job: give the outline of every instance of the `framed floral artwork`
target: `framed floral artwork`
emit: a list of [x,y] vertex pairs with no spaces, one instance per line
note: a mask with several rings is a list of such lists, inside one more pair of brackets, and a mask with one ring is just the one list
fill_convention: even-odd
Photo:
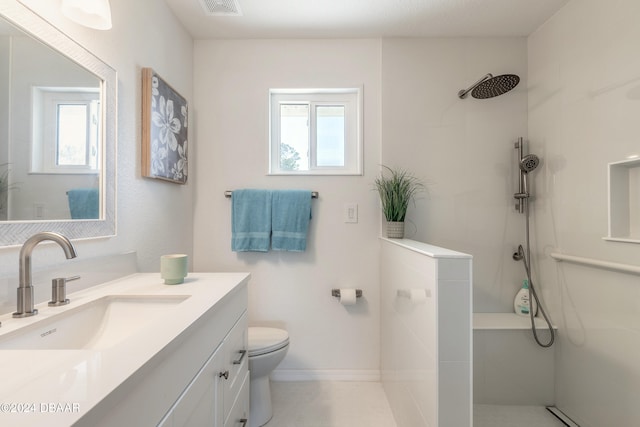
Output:
[[146,177],[155,178],[184,185],[187,181],[188,160],[187,155],[188,105],[185,99],[150,68],[142,68],[142,175]]

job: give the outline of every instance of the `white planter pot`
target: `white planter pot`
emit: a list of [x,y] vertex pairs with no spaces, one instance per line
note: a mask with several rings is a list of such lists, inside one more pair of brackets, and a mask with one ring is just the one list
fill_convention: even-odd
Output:
[[404,222],[397,222],[389,221],[391,222],[387,222],[387,237],[390,238],[396,238],[400,239],[404,238]]

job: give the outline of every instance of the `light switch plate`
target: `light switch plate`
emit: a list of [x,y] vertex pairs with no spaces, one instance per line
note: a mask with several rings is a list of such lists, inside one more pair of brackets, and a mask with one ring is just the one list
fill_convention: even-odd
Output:
[[344,205],[344,222],[347,223],[357,223],[358,221],[358,204],[354,203],[348,203]]

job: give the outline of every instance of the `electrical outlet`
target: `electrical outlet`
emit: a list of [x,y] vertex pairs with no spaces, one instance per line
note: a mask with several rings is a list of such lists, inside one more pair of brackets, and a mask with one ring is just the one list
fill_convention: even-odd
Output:
[[357,223],[358,221],[358,204],[354,203],[348,203],[344,205],[344,222],[347,223]]
[[43,203],[35,203],[33,204],[34,212],[34,219],[42,219],[44,218],[45,210],[45,204]]

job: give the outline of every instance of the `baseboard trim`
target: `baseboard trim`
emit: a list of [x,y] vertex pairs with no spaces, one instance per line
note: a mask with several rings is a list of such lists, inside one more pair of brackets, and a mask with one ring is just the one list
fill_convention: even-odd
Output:
[[301,381],[352,381],[375,382],[380,382],[380,370],[290,370],[274,370],[271,375],[271,380],[276,381],[288,382]]

